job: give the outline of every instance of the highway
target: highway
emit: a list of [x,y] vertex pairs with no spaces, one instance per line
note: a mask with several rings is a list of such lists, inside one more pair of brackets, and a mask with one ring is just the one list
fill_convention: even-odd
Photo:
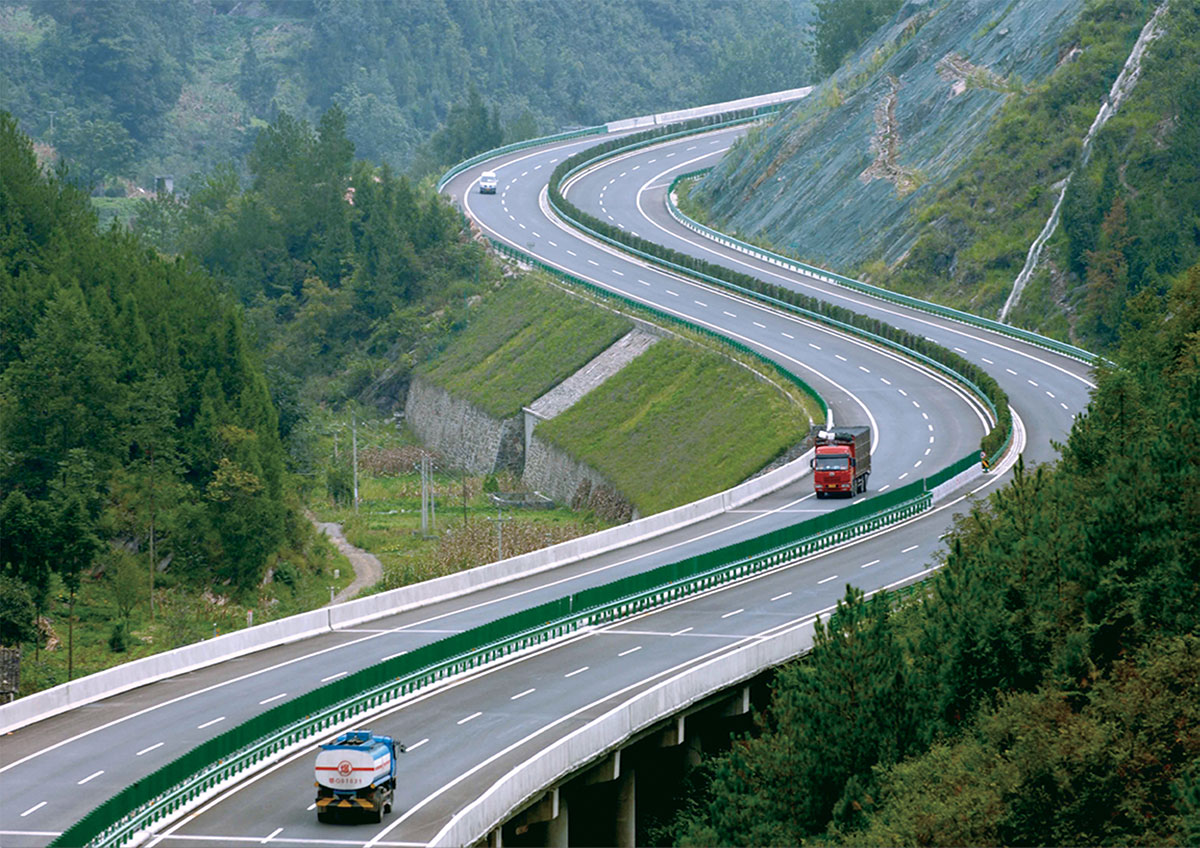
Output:
[[[246,782],[168,830],[162,843],[194,845],[266,840],[280,844],[426,844],[458,810],[534,751],[671,673],[779,629],[800,626],[834,605],[849,582],[869,590],[920,578],[960,502],[953,501],[904,525],[736,585],[610,627],[588,632],[411,698],[370,723],[373,731],[394,733],[411,747],[402,759],[396,811],[380,825],[320,826],[312,810],[311,750]],[[814,500],[808,479],[730,514],[625,549],[439,604],[239,659],[147,687],[29,726],[6,738],[0,757],[0,842],[7,846],[40,845],[103,799],[203,740],[285,697],[294,697],[326,680],[525,606],[779,527],[846,503]],[[598,142],[592,137],[515,153],[463,173],[446,188],[487,233],[566,270],[751,345],[811,383],[829,402],[836,423],[870,423],[876,437],[870,493],[884,491],[936,470],[975,449],[988,424],[981,406],[957,386],[901,358],[830,330],[663,272],[582,238],[547,216],[543,194],[549,173],[561,158]],[[1088,397],[1088,366],[1038,348],[792,275],[781,281],[925,334],[982,362],[1009,391],[1027,458],[1052,460],[1051,439],[1062,439]],[[666,216],[662,195],[673,174],[710,164],[740,131],[725,131],[653,147],[584,174],[570,189],[571,200],[642,235],[753,272],[779,276],[779,269],[707,244]],[[498,171],[501,189],[492,197],[470,191],[484,167]],[[975,489],[1003,479],[999,473],[975,484]]]

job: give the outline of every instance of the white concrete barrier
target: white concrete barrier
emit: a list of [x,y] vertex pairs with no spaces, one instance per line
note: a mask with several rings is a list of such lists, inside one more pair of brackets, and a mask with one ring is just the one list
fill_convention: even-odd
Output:
[[809,471],[810,451],[795,461],[725,491],[673,509],[557,545],[424,582],[273,621],[120,665],[19,699],[0,707],[0,735],[56,714],[166,678],[203,668],[235,657],[463,595],[634,544],[695,523],[744,504],[794,482]]
[[452,818],[430,842],[430,846],[458,846],[474,844],[510,817],[538,794],[604,754],[619,748],[637,733],[707,697],[751,678],[767,668],[776,666],[809,650],[813,644],[814,625],[811,620],[764,640],[754,642],[681,673],[628,700],[539,752],[513,769]]
[[606,126],[609,133],[660,125],[675,123],[698,117],[756,108],[800,99],[812,92],[812,86],[786,90],[698,107],[655,114],[608,123]]

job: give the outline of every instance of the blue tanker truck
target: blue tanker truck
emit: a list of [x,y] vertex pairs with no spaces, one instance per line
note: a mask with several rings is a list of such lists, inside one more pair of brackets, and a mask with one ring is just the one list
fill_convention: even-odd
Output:
[[369,730],[355,730],[340,734],[333,743],[321,744],[315,764],[316,807],[318,820],[322,822],[348,821],[361,816],[374,823],[381,822],[383,814],[392,811],[396,782],[396,754],[405,752],[405,747],[388,736],[373,735]]

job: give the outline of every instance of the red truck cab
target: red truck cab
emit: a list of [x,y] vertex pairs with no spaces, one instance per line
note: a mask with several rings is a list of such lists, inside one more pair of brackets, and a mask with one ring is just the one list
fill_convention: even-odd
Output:
[[870,427],[842,427],[831,430],[820,429],[814,435],[815,455],[812,461],[814,486],[817,497],[822,498],[829,494],[844,494],[851,497],[866,490],[870,469]]

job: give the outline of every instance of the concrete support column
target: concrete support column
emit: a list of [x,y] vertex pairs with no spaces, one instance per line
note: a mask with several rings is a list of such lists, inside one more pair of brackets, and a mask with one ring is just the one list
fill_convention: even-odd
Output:
[[487,844],[488,848],[502,848],[503,844],[502,835],[502,827],[498,827],[489,833],[487,839]]
[[616,830],[616,838],[617,848],[636,848],[636,773],[634,769],[623,770],[618,778],[617,793]]
[[546,841],[548,848],[569,848],[569,808],[566,794],[559,790],[557,791],[558,803],[556,816],[548,821]]

